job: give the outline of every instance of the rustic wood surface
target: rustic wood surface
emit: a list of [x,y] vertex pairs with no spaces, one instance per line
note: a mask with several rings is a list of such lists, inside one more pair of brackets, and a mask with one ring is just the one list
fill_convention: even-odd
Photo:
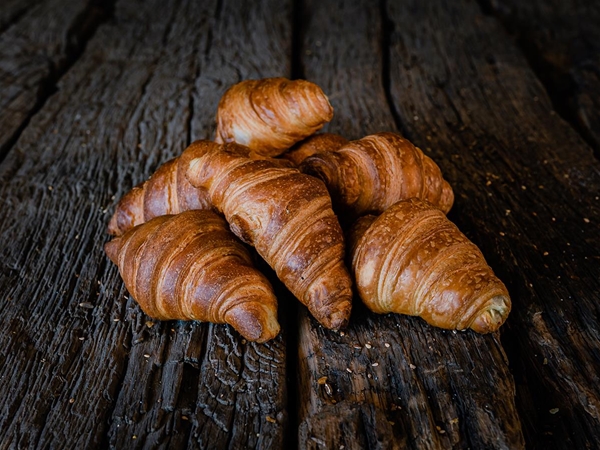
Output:
[[81,54],[85,47],[85,43],[109,13],[110,4],[91,1],[87,3],[80,0],[50,0],[39,2],[30,0],[20,1],[8,0],[0,5],[0,124],[0,159],[15,142],[33,114],[40,109],[44,102],[56,88],[55,83],[60,77]]
[[590,448],[600,443],[600,330],[598,325],[600,297],[600,164],[580,136],[553,111],[548,96],[518,49],[507,40],[499,22],[484,15],[475,3],[427,4],[414,0],[398,5],[390,1],[387,11],[393,29],[390,39],[390,61],[405,61],[391,72],[390,89],[396,111],[408,136],[431,153],[455,189],[457,199],[451,217],[480,247],[512,294],[513,310],[502,336],[517,383],[517,399],[527,441],[544,448],[565,447]]
[[[176,322],[152,323],[127,296],[115,267],[103,255],[107,223],[113,204],[135,184],[147,177],[158,165],[182,150],[192,138],[205,138],[214,118],[216,101],[227,85],[259,73],[243,55],[258,53],[264,55],[261,72],[289,73],[289,13],[280,1],[253,2],[252,24],[265,30],[258,43],[245,39],[253,30],[239,31],[250,14],[236,2],[149,2],[125,1],[115,4],[114,18],[99,28],[81,57],[59,82],[58,90],[35,115],[3,162],[0,174],[3,215],[0,219],[1,241],[2,328],[0,448],[179,448],[282,448],[287,420],[284,334],[265,346],[246,343],[227,326]],[[222,42],[214,60],[229,66],[234,75],[220,85],[208,68],[211,42]]]
[[[303,0],[116,1],[8,0],[0,4],[0,222],[0,399],[0,448],[522,448],[596,448],[600,439],[600,254],[600,165],[586,141],[594,145],[597,85],[589,81],[597,70],[597,41],[587,47],[584,59],[569,46],[574,16],[581,25],[580,43],[599,33],[600,26],[578,1],[535,0],[526,6],[510,0],[461,0],[456,2]],[[228,326],[177,322],[155,323],[145,316],[126,292],[115,268],[103,253],[106,225],[117,199],[194,139],[213,137],[216,105],[225,88],[243,79],[269,76],[305,77],[322,85],[337,112],[328,129],[354,139],[379,130],[400,130],[438,163],[458,196],[450,217],[478,245],[511,292],[514,310],[500,333],[484,336],[433,329],[417,318],[373,314],[357,303],[349,328],[342,333],[323,330],[275,279],[283,331],[277,339],[265,345],[248,344]],[[565,74],[579,82],[574,90],[559,90],[552,80]],[[556,16],[571,5],[572,15]],[[506,17],[518,17],[513,28]]]
[[595,150],[597,157],[600,157],[600,26],[600,2],[596,0],[563,1],[559,0],[534,0],[525,2],[516,0],[480,0],[486,9],[498,16],[509,31],[517,37],[517,41],[532,65],[540,79],[544,83],[557,110],[576,128]]
[[[389,448],[388,440],[397,444],[397,448],[521,448],[524,444],[514,400],[515,388],[498,335],[481,336],[474,332],[454,333],[428,326],[420,319],[391,314],[383,316],[368,312],[366,308],[356,307],[351,325],[340,334],[323,329],[304,314],[300,330],[300,392],[301,424],[300,447],[365,449],[365,441],[356,440],[352,432],[332,434],[333,429],[371,429],[375,438],[366,439],[370,447]],[[388,63],[382,45],[385,29],[381,13],[367,0],[351,4],[338,0],[307,1],[304,13],[302,64],[306,78],[315,81],[328,92],[336,114],[328,129],[353,140],[382,130],[396,130],[396,125],[387,102],[381,74]],[[329,405],[334,403],[346,414],[335,414]]]

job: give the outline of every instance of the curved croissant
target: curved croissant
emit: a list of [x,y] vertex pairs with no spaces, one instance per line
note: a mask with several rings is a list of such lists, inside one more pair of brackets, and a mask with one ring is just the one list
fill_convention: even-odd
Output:
[[447,213],[451,208],[454,197],[450,185],[443,179],[439,167],[419,149],[399,135],[387,132],[367,136],[342,147],[335,151],[316,154],[306,159],[300,166],[300,170],[323,180],[332,196],[334,206],[342,214],[354,218],[367,213],[378,214],[398,201],[414,197],[426,200]]
[[393,312],[421,317],[432,325],[448,329],[462,329],[471,328],[480,333],[494,332],[504,322],[510,311],[511,303],[506,287],[494,274],[476,245],[469,241],[442,212],[429,203],[416,199],[399,202],[389,208],[380,217],[366,216],[358,220],[350,233],[352,266],[359,295],[368,308],[377,313]]
[[283,78],[266,78],[268,79],[242,81],[226,91],[219,103],[217,115],[217,128],[215,142],[220,143],[235,142],[246,146],[255,152],[264,156],[277,156],[297,142],[314,133],[333,118],[333,110],[326,96],[318,86],[305,80],[290,80]]
[[250,341],[264,342],[273,338],[280,332],[277,320],[277,302],[270,284],[262,274],[252,267],[249,253],[227,228],[226,222],[212,211],[190,211],[175,215],[158,216],[105,244],[105,250],[110,259],[117,265],[128,290],[146,314],[153,318],[161,320],[198,320],[216,323],[228,323]]
[[252,160],[247,157],[250,150],[236,144],[219,145],[208,141],[195,141],[186,151],[191,161],[187,175],[193,185],[207,189],[211,202],[217,210],[224,214],[233,232],[244,241],[254,246],[258,252],[276,272],[279,278],[300,301],[307,306],[315,318],[328,328],[337,329],[346,325],[351,311],[351,279],[343,261],[344,255],[344,239],[339,223],[331,207],[331,200],[322,182],[291,168],[283,168],[265,160]]
[[112,235],[120,235],[137,225],[141,224],[155,217],[167,214],[177,214],[183,211],[198,209],[212,209],[211,205],[206,191],[192,186],[184,175],[189,163],[184,155],[163,163],[147,181],[135,187],[124,196],[118,204],[108,226],[108,232]]
[[347,144],[350,141],[339,135],[331,133],[320,133],[311,136],[298,143],[293,147],[284,153],[281,157],[292,162],[294,166],[299,166],[303,160],[315,154],[328,151],[334,151]]

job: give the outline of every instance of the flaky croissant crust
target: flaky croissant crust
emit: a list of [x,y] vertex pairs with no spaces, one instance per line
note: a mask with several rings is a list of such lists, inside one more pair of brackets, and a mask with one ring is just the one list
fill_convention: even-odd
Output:
[[324,326],[336,329],[346,325],[351,311],[351,278],[344,264],[344,240],[340,225],[331,207],[331,200],[323,183],[294,169],[280,167],[267,160],[253,160],[248,157],[250,149],[234,144],[219,145],[208,141],[196,141],[185,151],[192,156],[187,176],[193,185],[207,190],[211,201],[215,208],[224,214],[233,232],[244,241],[254,246],[258,252],[276,272],[278,277]]
[[323,180],[332,196],[334,207],[339,212],[350,219],[356,218],[366,213],[379,214],[398,201],[416,197],[428,201],[447,213],[451,208],[454,198],[451,187],[443,178],[439,167],[419,149],[400,135],[388,132],[381,132],[349,143],[334,151],[319,153],[305,159],[300,166],[300,170]]
[[206,191],[195,187],[190,184],[185,175],[189,162],[184,154],[161,165],[148,180],[129,191],[118,203],[108,226],[108,234],[119,236],[135,226],[143,223],[155,217],[168,214],[177,214],[184,211],[196,209],[207,210],[212,208]]
[[127,289],[146,314],[153,318],[161,320],[198,320],[216,323],[229,323],[249,340],[264,342],[275,337],[279,331],[277,319],[277,301],[268,280],[252,266],[251,258],[247,250],[228,229],[225,221],[214,212],[194,210],[175,215],[160,216],[134,228],[105,244],[105,250],[110,259],[118,266]]
[[368,216],[357,221],[350,233],[352,268],[360,297],[371,310],[378,313],[393,312],[421,317],[432,325],[449,329],[461,329],[470,328],[483,334],[497,330],[509,314],[511,303],[506,287],[494,274],[476,245],[469,241],[441,211],[425,201],[412,199],[394,204],[378,217]]
[[295,168],[298,166],[307,158],[315,154],[337,150],[350,142],[343,137],[339,135],[331,133],[318,133],[310,136],[302,141],[299,142],[283,154],[282,153],[281,157],[291,162]]
[[235,142],[248,147],[253,151],[264,156],[277,156],[297,142],[313,134],[333,118],[333,110],[325,94],[316,84],[303,80],[289,80],[285,78],[267,78],[267,79],[243,81],[231,87],[223,96],[219,104],[217,114],[217,128],[215,142],[220,143]]

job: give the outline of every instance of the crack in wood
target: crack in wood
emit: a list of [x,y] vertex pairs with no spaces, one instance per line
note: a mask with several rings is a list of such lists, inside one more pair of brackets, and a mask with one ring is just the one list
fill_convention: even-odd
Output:
[[[27,110],[19,112],[22,116],[17,124],[11,124],[12,130],[7,130],[10,134],[0,138],[0,163],[15,145],[31,119],[43,106],[46,102],[57,90],[57,83],[69,70],[84,52],[87,43],[92,37],[99,26],[110,18],[115,0],[104,1],[100,0],[89,0],[84,8],[73,20],[64,34],[64,41],[56,47],[64,49],[55,54],[47,55],[47,67],[41,70],[44,74],[36,80],[34,86],[28,86],[28,80],[24,80],[25,84],[21,89],[28,90],[35,89],[34,102],[26,106]],[[43,16],[36,20],[45,20]]]

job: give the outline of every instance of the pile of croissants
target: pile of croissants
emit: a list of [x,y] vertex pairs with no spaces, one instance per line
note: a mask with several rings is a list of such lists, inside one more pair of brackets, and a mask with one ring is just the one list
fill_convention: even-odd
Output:
[[253,257],[245,243],[255,248],[289,290],[323,326],[334,330],[347,326],[350,316],[354,289],[367,307],[377,313],[397,313],[419,316],[432,325],[448,329],[472,329],[483,334],[494,331],[505,321],[512,305],[507,290],[485,261],[481,251],[445,217],[454,201],[453,191],[432,159],[400,135],[384,131],[352,142],[331,133],[314,134],[333,118],[333,110],[323,90],[309,81],[272,78],[244,81],[229,88],[218,105],[216,139],[195,141],[179,156],[165,163],[145,182],[135,187],[119,201],[107,231],[117,237],[105,245],[106,254],[117,265],[127,289],[146,314],[158,320],[195,320],[231,324],[246,340],[265,342],[279,334],[276,297],[267,278],[253,266]]

